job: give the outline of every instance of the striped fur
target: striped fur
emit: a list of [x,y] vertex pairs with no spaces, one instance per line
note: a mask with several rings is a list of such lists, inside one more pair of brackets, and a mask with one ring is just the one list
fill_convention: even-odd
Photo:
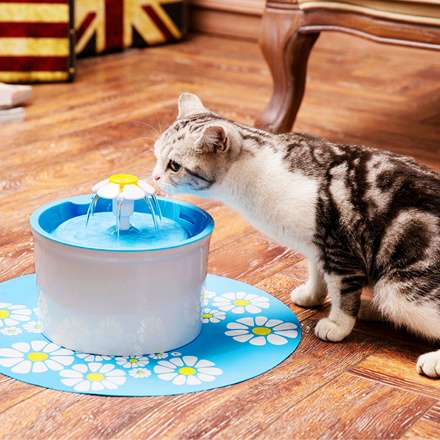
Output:
[[[429,339],[440,339],[440,176],[433,171],[416,163],[413,159],[369,147],[335,144],[309,135],[294,133],[276,135],[225,119],[207,110],[195,95],[183,94],[179,100],[179,117],[162,135],[155,144],[157,162],[153,175],[160,178],[158,184],[166,191],[191,193],[221,200],[240,212],[251,224],[273,239],[304,254],[309,260],[310,280],[292,292],[292,300],[302,306],[315,306],[321,304],[327,291],[333,301],[330,316],[317,323],[316,334],[323,340],[340,341],[351,332],[360,309],[362,288],[369,286],[373,292],[373,307],[380,315]],[[435,352],[420,358],[418,371],[432,377],[440,376],[440,353]],[[182,166],[177,173],[167,167],[171,159]],[[219,139],[227,138],[223,148],[216,144],[218,138],[211,134],[217,130]]]

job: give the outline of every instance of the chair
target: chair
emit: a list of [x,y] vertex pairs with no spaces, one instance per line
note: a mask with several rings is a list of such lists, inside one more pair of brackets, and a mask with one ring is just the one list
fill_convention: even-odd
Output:
[[320,33],[324,31],[341,31],[368,38],[378,42],[399,45],[440,50],[440,2],[435,0],[347,0],[343,2],[339,0],[267,0],[260,29],[260,45],[271,72],[273,80],[273,93],[270,101],[257,120],[256,126],[278,133],[289,131],[292,127],[304,93],[308,57]]

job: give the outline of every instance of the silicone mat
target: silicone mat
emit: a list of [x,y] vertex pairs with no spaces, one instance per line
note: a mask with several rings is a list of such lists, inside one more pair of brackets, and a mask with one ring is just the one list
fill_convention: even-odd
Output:
[[[284,304],[264,291],[237,281],[209,274],[207,278],[203,309],[197,312],[203,314],[203,324],[201,333],[194,341],[172,352],[128,357],[113,357],[73,352],[50,342],[42,335],[38,321],[37,297],[35,275],[28,275],[13,279],[0,284],[0,373],[21,381],[40,386],[64,391],[113,396],[150,396],[180,394],[216,388],[237,383],[257,376],[273,368],[287,358],[298,346],[301,335],[300,325],[294,313]],[[65,325],[72,327],[74,323],[69,322]]]

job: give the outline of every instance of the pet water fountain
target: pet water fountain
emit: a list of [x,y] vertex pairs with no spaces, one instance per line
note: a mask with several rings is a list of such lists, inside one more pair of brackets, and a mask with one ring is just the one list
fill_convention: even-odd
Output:
[[209,243],[214,225],[212,217],[202,209],[182,201],[154,196],[154,187],[131,175],[119,174],[94,185],[92,202],[89,194],[56,201],[40,207],[32,215],[30,221],[34,238],[40,324],[46,337],[58,345],[80,352],[108,355],[128,356],[169,351],[187,344],[200,334],[202,323],[203,288],[206,280]]

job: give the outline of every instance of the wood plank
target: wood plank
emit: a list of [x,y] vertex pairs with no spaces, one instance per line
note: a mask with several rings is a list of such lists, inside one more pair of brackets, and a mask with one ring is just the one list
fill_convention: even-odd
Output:
[[401,438],[404,439],[413,439],[417,438],[430,439],[438,439],[440,431],[440,405],[438,402],[424,414]]
[[416,370],[416,363],[419,356],[427,352],[432,351],[432,348],[390,341],[386,345],[354,367],[350,369],[350,373],[357,376],[391,386],[437,399],[440,399],[440,382],[418,374]]
[[45,388],[35,386],[22,382],[13,379],[6,376],[0,375],[0,413],[5,411],[17,404],[24,401],[29,398],[39,393],[43,392]]
[[276,420],[281,414],[318,389],[379,348],[382,343],[363,335],[353,334],[346,344],[328,344],[318,340],[314,334],[314,322],[305,320],[302,324],[303,337],[300,345],[294,354],[273,370],[251,380],[231,386],[200,393],[176,396],[170,399],[166,404],[146,413],[135,422],[118,433],[116,438],[210,438],[233,439],[254,437]]
[[251,284],[256,283],[278,272],[303,258],[300,254],[294,252],[286,248],[280,246],[267,238],[257,234],[252,234],[220,248],[210,254],[208,270],[215,274],[228,277]]
[[259,436],[263,438],[279,438],[308,439],[325,438],[360,439],[381,439],[398,438],[429,408],[435,403],[434,399],[422,396],[356,377],[347,374],[343,374],[288,410],[282,415]]
[[68,439],[89,438],[97,439],[110,437],[124,426],[131,423],[141,415],[152,410],[164,402],[164,397],[146,397],[138,398],[95,396],[72,393],[66,393],[54,390],[46,390],[0,413],[0,438],[33,438],[37,439],[56,438]]

